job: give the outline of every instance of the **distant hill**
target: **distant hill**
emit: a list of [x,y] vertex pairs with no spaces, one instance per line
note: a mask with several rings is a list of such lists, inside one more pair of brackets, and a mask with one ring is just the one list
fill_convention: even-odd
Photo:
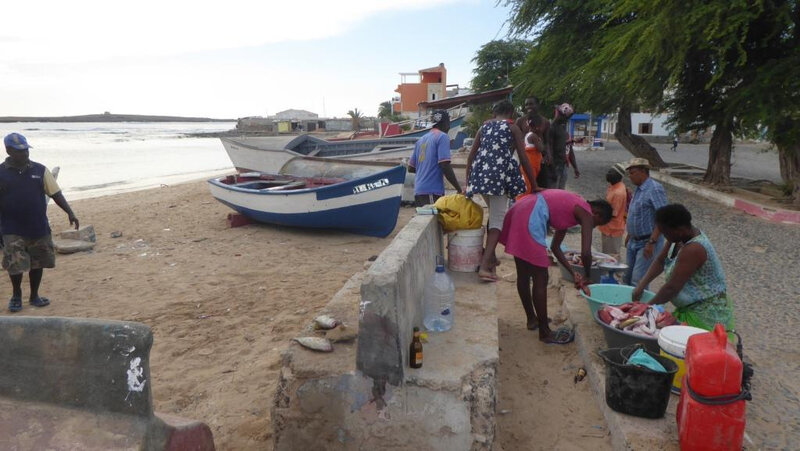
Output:
[[146,115],[108,114],[96,114],[73,116],[45,117],[36,117],[10,116],[0,117],[0,123],[19,122],[236,122],[236,119],[219,119],[191,117]]

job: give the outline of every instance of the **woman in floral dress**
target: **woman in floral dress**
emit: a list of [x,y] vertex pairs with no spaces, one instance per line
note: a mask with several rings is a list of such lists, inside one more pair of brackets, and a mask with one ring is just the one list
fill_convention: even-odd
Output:
[[[479,270],[479,276],[483,281],[492,282],[497,280],[495,269],[498,263],[495,251],[503,225],[505,214],[508,210],[509,200],[526,191],[526,185],[519,168],[520,163],[533,185],[533,192],[540,189],[536,186],[534,172],[526,155],[522,132],[513,122],[514,107],[508,100],[497,102],[493,107],[494,119],[484,122],[476,136],[467,160],[466,178],[468,194],[481,194],[489,210],[486,244]],[[517,151],[519,164],[513,157]]]

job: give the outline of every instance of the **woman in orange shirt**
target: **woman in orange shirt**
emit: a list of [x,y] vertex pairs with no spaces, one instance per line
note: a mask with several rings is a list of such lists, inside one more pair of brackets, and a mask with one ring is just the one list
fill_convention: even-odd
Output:
[[597,227],[601,233],[602,252],[613,256],[619,258],[623,235],[625,230],[627,213],[627,189],[622,181],[622,175],[614,169],[610,169],[606,175],[606,179],[609,184],[606,195],[606,199],[612,206],[613,212],[611,221],[604,225]]

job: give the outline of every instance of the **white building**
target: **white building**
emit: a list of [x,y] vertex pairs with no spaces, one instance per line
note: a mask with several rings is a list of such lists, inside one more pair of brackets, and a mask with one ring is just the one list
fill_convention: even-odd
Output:
[[319,118],[318,114],[309,111],[303,110],[292,109],[288,109],[277,113],[273,116],[271,118],[279,120],[314,120]]

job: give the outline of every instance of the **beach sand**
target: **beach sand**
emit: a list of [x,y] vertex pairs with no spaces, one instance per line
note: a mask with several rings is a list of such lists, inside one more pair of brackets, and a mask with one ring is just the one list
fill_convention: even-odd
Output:
[[[154,336],[151,360],[152,393],[156,410],[204,421],[211,427],[218,449],[272,449],[270,407],[278,376],[281,352],[353,274],[364,269],[370,257],[377,255],[392,241],[337,232],[304,230],[262,225],[228,228],[225,219],[230,210],[210,197],[205,181],[71,202],[72,206],[83,225],[94,225],[99,240],[94,252],[58,256],[56,269],[45,271],[41,294],[51,299],[51,306],[37,310],[25,303],[22,315],[84,317],[137,321],[151,326]],[[545,346],[524,329],[524,317],[512,282],[504,281],[498,286],[501,342],[500,390],[497,409],[512,410],[498,416],[498,449],[576,449],[585,446],[601,449],[608,448],[602,419],[585,382],[574,386],[571,376],[579,361],[574,346]],[[49,212],[54,231],[68,229],[65,213],[51,203]],[[402,208],[395,235],[414,213],[412,208]],[[513,261],[505,255],[501,272],[512,273]],[[11,293],[9,280],[1,277],[0,292]],[[565,437],[571,437],[566,448],[556,444]],[[123,232],[121,238],[109,238],[113,231]],[[23,283],[23,295],[27,297],[27,276]]]

